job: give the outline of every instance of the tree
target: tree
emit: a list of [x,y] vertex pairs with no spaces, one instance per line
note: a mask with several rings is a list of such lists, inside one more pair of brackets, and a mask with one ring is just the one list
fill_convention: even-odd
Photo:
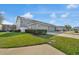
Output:
[[72,27],[69,25],[65,25],[66,30],[68,31],[72,30]]

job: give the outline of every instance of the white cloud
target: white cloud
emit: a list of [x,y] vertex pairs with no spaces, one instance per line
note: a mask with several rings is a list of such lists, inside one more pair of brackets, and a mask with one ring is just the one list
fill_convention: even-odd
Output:
[[33,16],[29,11],[27,14],[26,12],[23,16],[22,14],[22,17],[29,18],[33,18]]
[[49,22],[50,24],[54,24],[55,22],[55,20],[50,20]]
[[4,20],[2,24],[14,25],[12,24],[14,23]]
[[56,20],[55,20],[57,17],[56,13],[54,12],[49,16],[52,18],[49,22],[50,24],[54,24]]
[[68,5],[67,6],[68,9],[73,9],[79,7],[77,4],[70,4]]
[[69,13],[65,13],[60,16],[62,18],[67,18],[69,15]]
[[55,12],[51,14],[50,17],[52,18],[56,18],[56,13]]
[[5,14],[5,12],[3,11],[0,12],[1,14]]

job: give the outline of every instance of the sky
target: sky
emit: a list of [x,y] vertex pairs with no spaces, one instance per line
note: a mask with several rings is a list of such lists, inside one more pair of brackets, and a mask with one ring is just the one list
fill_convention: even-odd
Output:
[[58,26],[69,25],[74,26],[72,27],[77,26],[79,26],[79,5],[77,4],[0,4],[0,13],[2,13],[4,15],[5,19],[3,22],[5,24],[14,24],[16,21],[16,16],[20,16],[28,18],[31,18],[35,20],[41,21],[47,23],[53,24]]

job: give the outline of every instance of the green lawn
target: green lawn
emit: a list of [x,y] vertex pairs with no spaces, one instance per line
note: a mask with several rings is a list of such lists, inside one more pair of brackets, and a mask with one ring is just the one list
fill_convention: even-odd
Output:
[[39,35],[39,37],[47,39],[49,39],[51,43],[51,47],[52,46],[60,50],[69,55],[71,55],[78,54],[79,56],[79,39],[70,38],[66,37],[57,36],[53,35]]
[[30,45],[28,46],[33,45],[47,42],[49,41],[43,38],[39,37],[29,34],[25,33],[13,32],[0,32],[0,48],[6,48],[15,47],[26,46]]
[[71,55],[78,54],[79,56],[79,39],[70,38],[58,36],[50,35],[34,35],[26,33],[14,32],[0,32],[0,48],[8,48],[19,47],[26,46],[35,45],[48,42],[50,41],[51,42],[51,46],[52,46],[62,51],[67,54]]
[[67,54],[71,55],[78,54],[79,56],[79,39],[70,38],[58,36],[55,36],[51,38],[52,46],[53,46],[58,49],[62,51]]

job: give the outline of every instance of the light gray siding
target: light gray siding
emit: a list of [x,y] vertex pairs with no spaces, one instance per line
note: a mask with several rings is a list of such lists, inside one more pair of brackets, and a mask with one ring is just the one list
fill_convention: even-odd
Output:
[[26,18],[18,16],[17,18],[16,25],[17,29],[23,28],[26,29],[44,29],[49,31],[53,31],[51,32],[55,31],[55,25],[50,25],[52,24],[45,23],[38,21]]

